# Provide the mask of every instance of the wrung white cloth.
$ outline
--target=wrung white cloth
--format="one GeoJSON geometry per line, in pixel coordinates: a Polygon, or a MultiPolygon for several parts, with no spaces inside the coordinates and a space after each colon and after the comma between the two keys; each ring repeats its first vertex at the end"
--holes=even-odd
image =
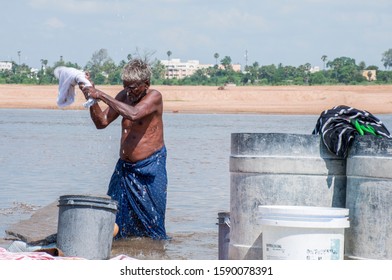
{"type": "MultiPolygon", "coordinates": [[[[64,107],[70,105],[74,102],[75,98],[75,86],[80,83],[82,83],[86,86],[92,86],[91,82],[85,77],[85,73],[83,71],[70,67],[60,66],[55,68],[54,73],[55,77],[59,79],[59,88],[57,102],[58,107],[64,107]]],[[[87,108],[94,104],[96,101],[91,98],[82,105],[87,108]]]]}

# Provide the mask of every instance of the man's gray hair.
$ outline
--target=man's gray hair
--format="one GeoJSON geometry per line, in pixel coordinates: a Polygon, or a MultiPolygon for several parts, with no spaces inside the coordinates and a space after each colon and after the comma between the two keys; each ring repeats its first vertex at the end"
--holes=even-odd
{"type": "Polygon", "coordinates": [[[141,59],[131,59],[123,68],[121,76],[121,79],[126,82],[143,81],[150,81],[151,75],[151,68],[148,63],[144,61],[141,59]]]}

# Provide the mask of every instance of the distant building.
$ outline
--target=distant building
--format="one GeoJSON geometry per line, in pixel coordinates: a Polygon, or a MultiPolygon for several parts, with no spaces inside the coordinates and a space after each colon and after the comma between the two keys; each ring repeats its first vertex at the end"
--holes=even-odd
{"type": "Polygon", "coordinates": [[[315,67],[311,67],[309,71],[311,72],[309,73],[315,73],[320,71],[320,67],[318,66],[313,66],[315,67]]]}
{"type": "Polygon", "coordinates": [[[376,77],[376,70],[363,70],[362,72],[362,76],[363,76],[369,81],[373,81],[377,80],[376,77]]]}
{"type": "MultiPolygon", "coordinates": [[[[212,64],[200,64],[198,60],[189,60],[185,62],[183,62],[179,59],[172,59],[168,60],[161,60],[160,62],[164,65],[166,69],[165,74],[165,78],[168,79],[182,79],[189,76],[193,75],[197,70],[202,69],[204,69],[215,66],[212,64]]],[[[237,64],[233,64],[232,66],[234,71],[241,71],[241,65],[237,64]]],[[[222,64],[221,66],[220,64],[219,68],[223,68],[222,64]]]]}
{"type": "Polygon", "coordinates": [[[12,63],[10,62],[6,62],[0,61],[0,71],[12,70],[12,63]]]}
{"type": "Polygon", "coordinates": [[[181,79],[190,76],[196,72],[196,70],[200,69],[200,65],[198,60],[189,60],[186,62],[181,62],[180,59],[172,59],[170,60],[161,60],[161,62],[165,67],[166,69],[165,74],[165,78],[170,79],[181,79]]]}
{"type": "MultiPolygon", "coordinates": [[[[237,72],[241,72],[241,65],[239,64],[231,64],[233,71],[237,72]]],[[[218,69],[224,69],[224,66],[222,65],[217,66],[220,68],[218,69]]]]}

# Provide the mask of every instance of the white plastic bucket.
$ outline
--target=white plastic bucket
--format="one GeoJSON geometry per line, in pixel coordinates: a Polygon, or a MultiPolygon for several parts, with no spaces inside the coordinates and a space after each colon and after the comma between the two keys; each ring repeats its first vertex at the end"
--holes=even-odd
{"type": "Polygon", "coordinates": [[[344,229],[349,227],[349,221],[348,219],[349,209],[328,207],[296,206],[270,205],[258,206],[260,217],[259,221],[262,226],[262,234],[263,260],[342,260],[344,257],[344,229]]]}

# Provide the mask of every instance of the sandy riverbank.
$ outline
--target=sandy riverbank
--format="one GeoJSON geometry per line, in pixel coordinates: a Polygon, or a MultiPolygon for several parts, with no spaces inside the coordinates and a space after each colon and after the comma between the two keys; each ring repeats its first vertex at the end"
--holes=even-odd
{"type": "MultiPolygon", "coordinates": [[[[227,87],[223,90],[218,90],[218,87],[202,86],[153,86],[163,94],[164,100],[164,108],[166,112],[195,113],[246,113],[269,114],[317,114],[336,105],[346,105],[370,111],[375,114],[383,114],[392,113],[392,85],[381,85],[379,86],[267,86],[227,87]]],[[[56,103],[58,87],[56,85],[46,86],[16,85],[0,85],[0,108],[24,108],[59,109],[56,103]]],[[[65,109],[85,109],[81,106],[85,99],[78,89],[75,103],[65,109]]],[[[113,96],[120,90],[122,86],[98,86],[96,87],[113,96]]]]}

